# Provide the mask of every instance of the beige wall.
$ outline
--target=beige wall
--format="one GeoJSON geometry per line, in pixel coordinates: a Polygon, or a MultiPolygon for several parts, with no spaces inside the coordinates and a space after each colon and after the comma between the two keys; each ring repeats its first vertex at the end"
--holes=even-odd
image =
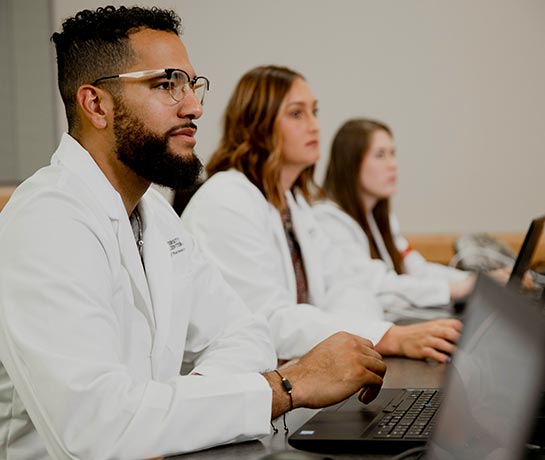
{"type": "Polygon", "coordinates": [[[27,177],[37,169],[47,164],[56,142],[57,131],[54,107],[54,82],[52,65],[54,57],[49,40],[51,26],[49,0],[0,0],[0,58],[1,62],[0,79],[0,182],[18,181],[27,177]]]}
{"type": "MultiPolygon", "coordinates": [[[[395,200],[395,208],[405,232],[468,231],[525,231],[531,217],[545,213],[545,128],[545,60],[542,55],[545,42],[545,3],[541,0],[403,0],[341,0],[337,2],[320,2],[313,0],[200,0],[139,1],[138,4],[174,6],[185,20],[184,38],[197,71],[211,78],[211,93],[199,126],[198,153],[206,160],[218,141],[221,115],[230,92],[241,74],[255,65],[271,63],[290,65],[305,74],[319,100],[322,131],[322,158],[318,166],[318,179],[322,178],[333,133],[346,118],[356,116],[376,117],[390,124],[396,137],[400,168],[399,192],[395,200]]],[[[55,29],[60,23],[60,18],[73,14],[76,10],[102,4],[92,0],[52,0],[55,29]]],[[[58,110],[59,121],[63,119],[62,111],[58,110]]]]}

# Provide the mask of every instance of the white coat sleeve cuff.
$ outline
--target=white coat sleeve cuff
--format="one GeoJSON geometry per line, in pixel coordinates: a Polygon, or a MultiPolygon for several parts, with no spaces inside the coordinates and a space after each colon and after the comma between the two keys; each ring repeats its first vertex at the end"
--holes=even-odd
{"type": "MultiPolygon", "coordinates": [[[[236,442],[264,436],[270,434],[270,423],[272,412],[272,391],[268,382],[259,372],[245,374],[227,375],[222,378],[225,393],[231,393],[233,401],[237,401],[238,407],[232,407],[230,416],[238,419],[237,424],[242,435],[231,441],[236,442]]],[[[195,379],[207,379],[207,370],[206,366],[197,366],[192,372],[200,375],[194,375],[195,379]]],[[[220,377],[212,377],[216,381],[220,377]]],[[[199,380],[194,381],[198,384],[199,380]]]]}
{"type": "Polygon", "coordinates": [[[385,321],[375,322],[371,322],[367,324],[357,331],[349,331],[369,340],[376,346],[380,341],[388,330],[393,326],[393,322],[385,321]]]}

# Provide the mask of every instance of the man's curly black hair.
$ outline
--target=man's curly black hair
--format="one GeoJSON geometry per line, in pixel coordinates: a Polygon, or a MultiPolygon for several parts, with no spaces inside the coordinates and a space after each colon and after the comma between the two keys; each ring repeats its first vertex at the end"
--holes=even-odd
{"type": "Polygon", "coordinates": [[[51,38],[57,49],[58,85],[65,107],[70,133],[77,127],[76,104],[76,92],[82,84],[90,83],[101,77],[121,73],[133,63],[134,55],[128,39],[131,34],[143,29],[162,30],[180,35],[182,31],[181,20],[174,11],[156,8],[104,6],[93,10],[83,10],[63,22],[61,32],[53,34],[51,38]]]}

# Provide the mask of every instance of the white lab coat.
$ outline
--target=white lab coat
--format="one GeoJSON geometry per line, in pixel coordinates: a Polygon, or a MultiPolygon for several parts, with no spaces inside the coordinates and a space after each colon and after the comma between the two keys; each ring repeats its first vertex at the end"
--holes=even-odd
{"type": "Polygon", "coordinates": [[[241,172],[230,170],[216,174],[204,183],[192,198],[182,215],[182,220],[196,238],[203,249],[217,264],[227,280],[243,298],[251,309],[262,314],[268,319],[279,358],[288,359],[303,355],[319,342],[333,333],[343,330],[368,338],[376,344],[392,325],[383,319],[383,311],[372,293],[364,288],[354,267],[344,262],[327,237],[316,224],[310,208],[301,195],[294,199],[291,193],[286,193],[294,227],[301,249],[307,277],[310,300],[308,304],[297,304],[295,276],[290,253],[279,212],[268,202],[260,191],[241,172]]]}
{"type": "MultiPolygon", "coordinates": [[[[390,214],[390,225],[395,244],[397,248],[404,256],[403,261],[408,274],[422,278],[451,281],[462,280],[469,276],[469,272],[444,265],[427,261],[420,253],[409,246],[409,242],[405,239],[401,233],[399,223],[395,215],[390,214]]],[[[376,241],[381,241],[381,245],[384,249],[381,250],[381,256],[385,251],[385,246],[377,226],[373,219],[373,225],[372,230],[376,241]]],[[[387,261],[390,256],[385,256],[387,261]]]]}
{"type": "MultiPolygon", "coordinates": [[[[418,252],[412,250],[403,259],[408,273],[400,276],[394,271],[393,263],[387,251],[381,235],[372,216],[369,217],[370,226],[383,260],[371,259],[368,238],[357,222],[332,201],[321,201],[314,204],[312,208],[315,216],[321,227],[336,244],[341,247],[347,258],[354,257],[367,261],[364,267],[366,280],[369,287],[375,291],[384,307],[390,311],[397,311],[396,307],[406,304],[410,306],[423,307],[446,305],[450,302],[449,280],[462,279],[468,275],[464,272],[437,264],[427,262],[418,252]]],[[[408,248],[408,242],[400,235],[397,220],[392,216],[391,220],[395,243],[401,253],[408,248]]]]}
{"type": "Polygon", "coordinates": [[[144,227],[144,272],[126,211],[121,198],[86,151],[72,137],[65,135],[50,165],[21,185],[0,215],[0,459],[46,459],[48,454],[54,459],[139,459],[189,451],[268,434],[271,411],[271,389],[259,371],[275,368],[276,358],[266,323],[249,311],[184,231],[175,212],[157,191],[150,189],[138,204],[144,227]],[[195,362],[194,371],[203,375],[180,376],[182,357],[195,362]]]}

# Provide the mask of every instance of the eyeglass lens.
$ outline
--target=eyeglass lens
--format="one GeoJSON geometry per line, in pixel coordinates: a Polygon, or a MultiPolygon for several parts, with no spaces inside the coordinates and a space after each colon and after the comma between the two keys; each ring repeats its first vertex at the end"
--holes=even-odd
{"type": "Polygon", "coordinates": [[[200,101],[201,105],[204,101],[205,94],[207,90],[206,80],[204,78],[200,77],[193,83],[188,80],[188,76],[183,72],[174,71],[171,76],[170,81],[170,92],[173,98],[178,101],[182,100],[191,87],[196,97],[200,101]]]}

